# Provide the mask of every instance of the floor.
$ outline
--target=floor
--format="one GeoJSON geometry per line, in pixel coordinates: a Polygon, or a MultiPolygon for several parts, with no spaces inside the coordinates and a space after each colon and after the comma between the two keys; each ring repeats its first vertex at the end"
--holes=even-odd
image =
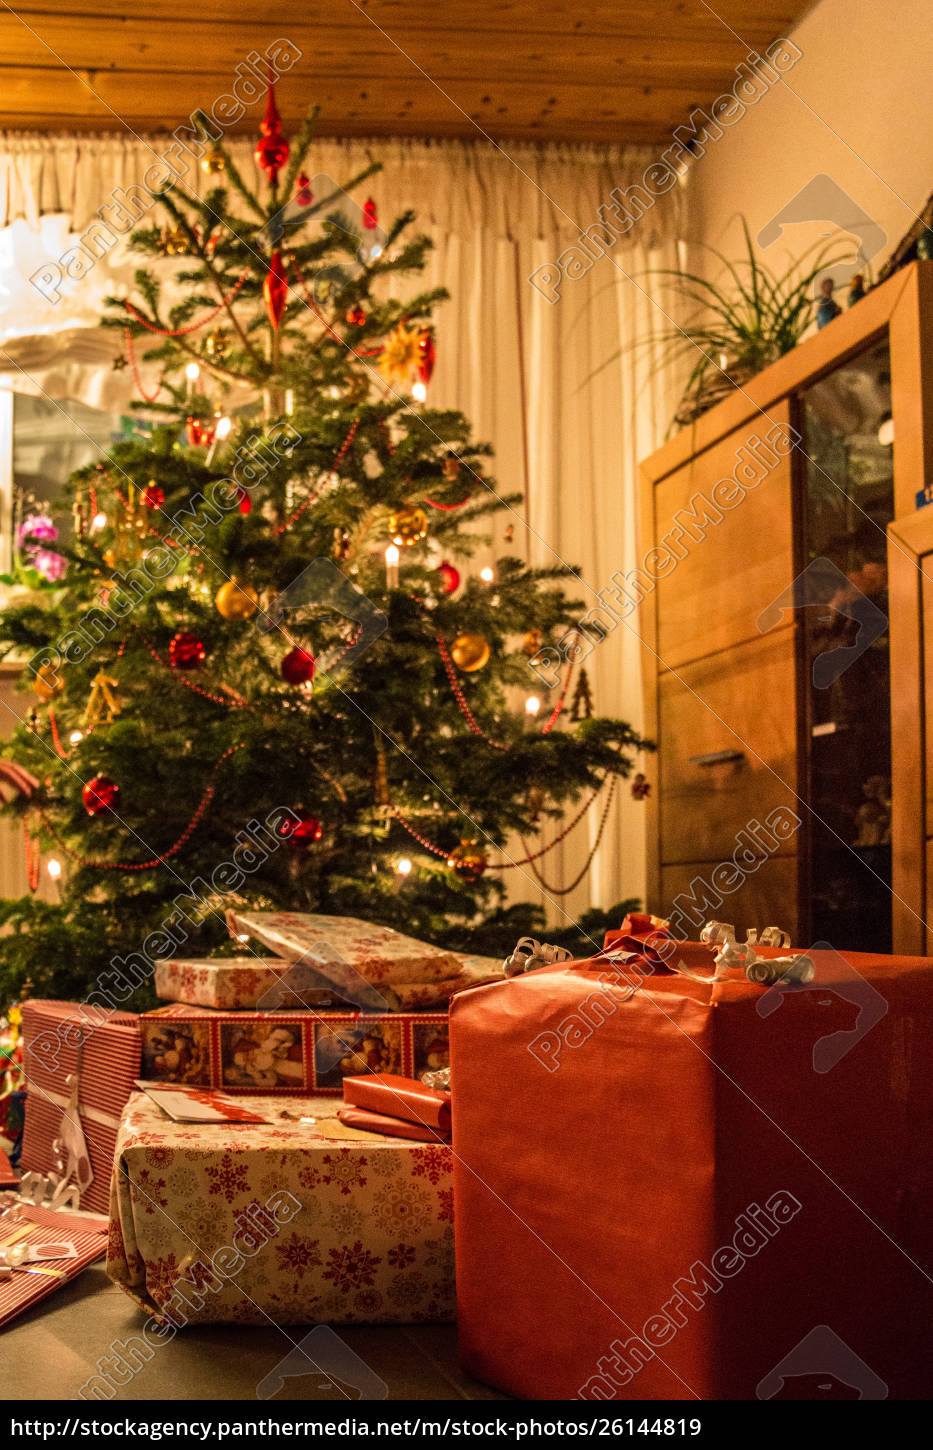
{"type": "MultiPolygon", "coordinates": [[[[72,1400],[97,1372],[97,1363],[139,1335],[147,1318],[121,1290],[107,1280],[102,1265],[95,1265],[0,1333],[0,1355],[4,1368],[4,1399],[25,1401],[40,1398],[72,1400]]],[[[292,1325],[286,1330],[222,1326],[190,1327],[156,1348],[149,1361],[137,1370],[112,1401],[210,1399],[257,1400],[257,1386],[309,1331],[292,1325]]],[[[339,1338],[387,1388],[389,1399],[450,1400],[501,1399],[499,1393],[464,1376],[456,1365],[456,1325],[338,1327],[339,1338]]],[[[348,1395],[335,1383],[313,1374],[289,1378],[277,1394],[263,1394],[264,1399],[347,1401],[348,1395]]]]}

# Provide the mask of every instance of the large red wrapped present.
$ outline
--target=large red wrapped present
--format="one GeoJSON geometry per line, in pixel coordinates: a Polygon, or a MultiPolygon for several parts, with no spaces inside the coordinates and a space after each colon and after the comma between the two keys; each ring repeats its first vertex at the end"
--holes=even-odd
{"type": "Polygon", "coordinates": [[[814,980],[757,987],[735,970],[712,982],[664,971],[639,956],[549,967],[456,997],[451,1012],[458,1300],[462,1362],[471,1375],[524,1398],[693,1399],[930,1397],[933,1379],[929,1342],[933,1321],[933,961],[839,953],[813,949],[814,980]]]}
{"type": "Polygon", "coordinates": [[[337,1121],[340,1104],[332,1099],[253,1096],[240,1100],[269,1122],[192,1124],[170,1121],[149,1097],[138,1093],[128,1104],[118,1143],[119,1173],[114,1177],[107,1274],[149,1313],[178,1329],[189,1323],[305,1324],[402,1323],[452,1320],[455,1312],[450,1146],[361,1133],[337,1121]]]}
{"type": "Polygon", "coordinates": [[[145,1078],[246,1092],[341,1093],[344,1076],[368,1072],[393,1073],[409,1076],[448,1065],[448,1013],[391,1013],[375,1015],[346,1012],[228,1012],[173,1003],[140,1016],[145,1078]]]}
{"type": "Polygon", "coordinates": [[[22,1009],[24,1077],[28,1092],[21,1162],[22,1170],[61,1174],[79,1188],[81,1208],[106,1214],[116,1139],[122,1112],[139,1076],[141,1043],[137,1014],[66,1002],[38,999],[25,1002],[22,1009]]]}

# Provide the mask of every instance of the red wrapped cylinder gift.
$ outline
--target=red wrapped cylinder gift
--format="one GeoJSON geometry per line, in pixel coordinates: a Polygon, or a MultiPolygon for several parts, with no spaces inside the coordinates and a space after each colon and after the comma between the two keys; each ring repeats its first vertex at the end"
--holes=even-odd
{"type": "MultiPolygon", "coordinates": [[[[933,1118],[933,961],[825,951],[811,951],[816,973],[811,982],[757,987],[738,971],[711,982],[663,971],[639,956],[548,967],[458,996],[451,1010],[451,1076],[457,1090],[454,1149],[459,1332],[463,1366],[474,1376],[521,1398],[583,1399],[927,1398],[933,1389],[929,1341],[933,1304],[933,1163],[928,1149],[933,1118]]],[[[711,973],[714,951],[693,946],[690,966],[703,957],[711,973]]]]}

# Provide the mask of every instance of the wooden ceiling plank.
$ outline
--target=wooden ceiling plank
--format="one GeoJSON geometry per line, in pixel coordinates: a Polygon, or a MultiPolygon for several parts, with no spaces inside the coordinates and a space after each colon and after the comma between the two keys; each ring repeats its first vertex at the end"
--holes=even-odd
{"type": "MultiPolygon", "coordinates": [[[[528,44],[502,52],[488,34],[423,30],[410,48],[412,58],[425,65],[436,78],[482,67],[495,74],[506,73],[514,78],[572,72],[578,84],[603,84],[635,72],[655,77],[718,76],[745,58],[746,48],[727,34],[708,41],[674,38],[659,49],[642,39],[606,44],[606,37],[574,36],[557,49],[528,44]]],[[[185,46],[139,18],[122,22],[115,30],[110,19],[94,17],[77,26],[58,17],[43,24],[37,35],[0,11],[0,66],[44,66],[62,63],[74,68],[162,73],[213,74],[231,83],[237,67],[255,47],[255,38],[233,29],[197,19],[185,25],[185,46]]],[[[302,52],[311,73],[358,75],[405,74],[413,62],[371,29],[330,27],[314,30],[293,28],[289,37],[302,52]]]]}
{"type": "MultiPolygon", "coordinates": [[[[448,136],[608,142],[668,142],[672,129],[730,85],[748,47],[762,49],[808,6],[797,0],[716,0],[716,14],[700,0],[621,0],[551,0],[451,0],[441,9],[418,0],[318,0],[311,12],[297,11],[293,0],[269,0],[259,21],[253,0],[202,0],[196,14],[185,10],[184,0],[147,0],[143,14],[126,0],[23,0],[23,8],[0,10],[0,124],[20,129],[110,132],[170,130],[232,91],[238,65],[279,38],[289,38],[303,56],[279,87],[280,106],[289,129],[311,103],[323,109],[320,136],[448,136]]],[[[234,131],[253,133],[261,103],[258,97],[234,131]]]]}
{"type": "MultiPolygon", "coordinates": [[[[641,0],[593,0],[583,8],[577,0],[554,0],[546,7],[534,0],[448,0],[442,11],[449,29],[564,35],[577,32],[588,34],[646,34],[661,37],[667,33],[708,35],[732,28],[742,35],[753,29],[781,33],[806,7],[791,0],[716,0],[715,13],[696,0],[654,0],[649,10],[641,0]]],[[[401,34],[437,28],[438,11],[421,0],[406,0],[400,4],[379,0],[356,9],[346,0],[316,0],[312,23],[380,27],[398,40],[401,34]]],[[[303,22],[290,0],[268,0],[258,21],[255,0],[200,0],[198,20],[262,30],[271,39],[303,22]]],[[[124,20],[138,14],[128,0],[29,0],[15,6],[15,13],[38,29],[43,17],[107,17],[124,20]]],[[[191,17],[182,0],[146,0],[146,16],[186,24],[191,17]]]]}

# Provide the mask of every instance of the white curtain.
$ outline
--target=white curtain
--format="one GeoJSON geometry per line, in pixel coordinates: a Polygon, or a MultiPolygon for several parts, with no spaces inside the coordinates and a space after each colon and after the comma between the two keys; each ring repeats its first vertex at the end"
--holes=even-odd
{"type": "MultiPolygon", "coordinates": [[[[589,607],[615,571],[636,566],[637,462],[659,443],[671,414],[672,378],[641,343],[668,325],[646,294],[659,290],[644,274],[678,264],[687,229],[688,189],[678,186],[578,281],[565,280],[554,305],[528,279],[537,268],[552,263],[597,216],[613,189],[634,184],[655,157],[636,151],[409,141],[353,141],[316,144],[306,170],[342,183],[373,159],[384,169],[364,185],[384,221],[411,207],[435,244],[424,285],[448,287],[452,299],[437,314],[438,359],[430,402],[462,409],[496,450],[495,470],[501,489],[524,494],[516,513],[498,522],[492,551],[520,553],[537,565],[563,560],[581,571],[572,593],[589,607]],[[507,524],[514,524],[514,540],[505,542],[507,524]]],[[[127,295],[136,263],[121,243],[81,281],[67,284],[57,306],[43,300],[27,280],[85,228],[116,188],[138,184],[166,140],[7,135],[0,144],[0,387],[72,397],[99,407],[120,407],[133,393],[129,371],[112,372],[113,337],[93,330],[107,292],[127,295]]],[[[575,919],[590,905],[606,907],[625,896],[641,897],[644,889],[644,808],[622,785],[589,873],[568,896],[542,891],[526,868],[507,873],[513,896],[541,900],[552,923],[575,919]]],[[[635,631],[620,625],[586,660],[597,713],[620,715],[638,727],[642,719],[639,643],[635,631]]],[[[558,888],[573,879],[594,846],[602,799],[568,838],[539,863],[547,881],[558,888]]],[[[231,151],[246,180],[258,182],[248,141],[234,141],[231,151]]],[[[200,191],[209,180],[193,163],[185,183],[200,191]]]]}

